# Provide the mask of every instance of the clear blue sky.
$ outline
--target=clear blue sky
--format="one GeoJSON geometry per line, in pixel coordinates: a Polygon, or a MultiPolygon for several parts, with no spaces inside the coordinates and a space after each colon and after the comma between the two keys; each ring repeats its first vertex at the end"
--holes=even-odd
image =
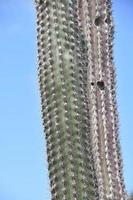
{"type": "MultiPolygon", "coordinates": [[[[46,150],[41,122],[40,105],[40,101],[38,89],[37,75],[36,42],[35,10],[32,0],[0,0],[0,200],[50,200],[50,196],[48,175],[46,155],[46,150]]],[[[115,45],[115,62],[117,67],[118,99],[120,118],[120,134],[124,164],[124,173],[126,186],[129,193],[133,188],[133,116],[133,53],[133,0],[114,0],[113,9],[116,28],[115,45]]]]}

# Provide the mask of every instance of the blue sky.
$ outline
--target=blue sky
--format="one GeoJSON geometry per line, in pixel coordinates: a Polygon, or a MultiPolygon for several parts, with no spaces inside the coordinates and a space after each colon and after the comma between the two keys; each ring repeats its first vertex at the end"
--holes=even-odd
{"type": "MultiPolygon", "coordinates": [[[[46,155],[46,148],[41,124],[40,103],[37,78],[36,39],[35,11],[33,1],[31,0],[0,0],[0,57],[1,61],[0,68],[0,200],[50,200],[50,196],[48,175],[46,155]]],[[[124,164],[124,174],[126,185],[128,192],[133,191],[133,141],[132,125],[133,105],[133,80],[132,76],[133,72],[133,61],[132,57],[133,37],[133,0],[114,0],[113,6],[116,29],[115,40],[115,62],[117,67],[118,101],[120,116],[120,134],[124,164]]]]}

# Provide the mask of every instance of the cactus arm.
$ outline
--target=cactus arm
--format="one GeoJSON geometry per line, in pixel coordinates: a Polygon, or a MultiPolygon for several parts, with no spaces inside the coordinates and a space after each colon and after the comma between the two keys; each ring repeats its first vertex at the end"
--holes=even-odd
{"type": "Polygon", "coordinates": [[[87,107],[86,87],[87,71],[86,65],[87,59],[84,61],[85,57],[85,48],[83,44],[84,38],[78,27],[77,6],[77,0],[70,1],[56,0],[51,1],[49,0],[45,1],[40,1],[36,4],[38,24],[38,44],[39,66],[38,70],[39,72],[39,81],[41,94],[42,108],[42,118],[45,129],[45,135],[46,135],[50,182],[51,184],[52,199],[67,199],[72,200],[74,199],[81,200],[89,198],[95,199],[96,194],[95,189],[94,170],[92,158],[89,129],[87,107]]]}
{"type": "Polygon", "coordinates": [[[115,94],[115,72],[113,64],[112,44],[113,42],[113,31],[114,29],[112,21],[111,2],[110,0],[106,1],[93,1],[79,0],[79,14],[81,21],[81,25],[82,29],[85,34],[86,40],[88,40],[88,56],[89,60],[88,73],[88,91],[89,107],[91,120],[91,124],[92,142],[95,165],[98,182],[98,192],[101,199],[125,199],[124,184],[122,174],[122,166],[121,155],[119,151],[120,148],[118,134],[118,123],[117,106],[115,94]]]}

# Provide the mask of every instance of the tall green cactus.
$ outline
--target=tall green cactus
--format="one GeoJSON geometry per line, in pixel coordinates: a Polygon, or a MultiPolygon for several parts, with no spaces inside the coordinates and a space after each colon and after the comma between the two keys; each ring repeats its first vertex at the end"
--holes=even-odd
{"type": "Polygon", "coordinates": [[[104,200],[108,199],[113,200],[126,200],[122,174],[121,159],[121,155],[119,152],[119,146],[116,102],[115,93],[114,70],[112,58],[112,43],[113,29],[111,11],[111,0],[36,0],[38,41],[38,57],[39,65],[38,69],[42,108],[42,116],[47,144],[47,150],[52,197],[53,200],[104,200]]]}

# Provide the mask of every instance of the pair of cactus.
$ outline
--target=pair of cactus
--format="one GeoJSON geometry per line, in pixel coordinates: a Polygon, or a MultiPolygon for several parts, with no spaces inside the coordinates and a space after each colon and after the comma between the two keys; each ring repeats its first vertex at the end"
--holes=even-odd
{"type": "Polygon", "coordinates": [[[37,20],[38,61],[39,65],[38,70],[42,109],[42,118],[46,136],[49,173],[52,197],[52,200],[126,200],[125,190],[122,172],[122,165],[118,133],[118,120],[115,89],[115,71],[113,61],[113,55],[112,51],[113,45],[113,35],[114,29],[112,20],[111,5],[111,0],[36,0],[37,20]]]}

